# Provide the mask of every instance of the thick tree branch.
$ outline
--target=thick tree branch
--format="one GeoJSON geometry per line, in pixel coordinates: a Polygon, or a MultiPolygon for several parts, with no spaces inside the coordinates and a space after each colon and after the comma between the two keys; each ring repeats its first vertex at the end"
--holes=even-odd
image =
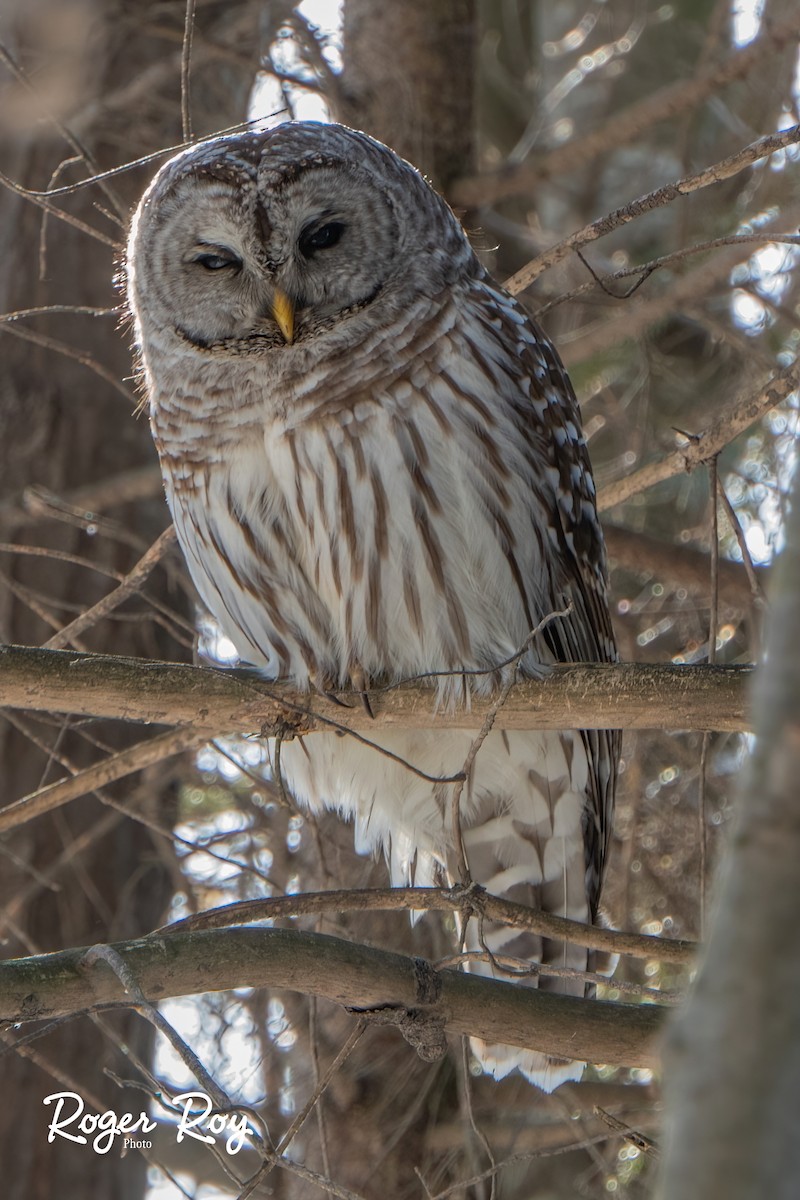
{"type": "MultiPolygon", "coordinates": [[[[663,1023],[663,1010],[653,1005],[638,1006],[576,999],[446,969],[436,972],[421,960],[319,934],[289,930],[247,928],[153,936],[114,945],[148,1000],[159,1002],[170,997],[245,987],[284,988],[329,999],[356,1012],[413,1013],[418,1021],[443,1021],[447,1031],[595,1062],[652,1068],[658,1061],[657,1039],[663,1023]],[[429,1000],[434,975],[439,999],[429,1000]]],[[[0,1020],[21,1023],[76,1014],[93,1007],[131,1003],[115,973],[99,959],[88,968],[85,948],[0,963],[0,1020]]]]}
{"type": "MultiPolygon", "coordinates": [[[[431,688],[421,681],[369,692],[374,719],[357,703],[338,703],[324,695],[301,693],[283,683],[265,681],[248,669],[221,670],[148,660],[0,645],[0,704],[24,710],[68,712],[77,715],[186,726],[218,736],[231,732],[260,731],[263,736],[303,734],[335,728],[356,731],[370,738],[390,729],[479,729],[493,702],[491,697],[473,697],[470,709],[435,712],[431,688]]],[[[649,664],[578,664],[554,667],[543,680],[522,680],[515,684],[495,723],[498,729],[625,728],[695,729],[740,732],[749,729],[745,690],[752,670],[748,666],[720,667],[649,664]]]]}

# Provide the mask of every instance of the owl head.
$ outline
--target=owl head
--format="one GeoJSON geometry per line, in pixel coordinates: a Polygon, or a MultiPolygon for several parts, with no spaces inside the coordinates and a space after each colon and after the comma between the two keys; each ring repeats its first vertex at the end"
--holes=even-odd
{"type": "Polygon", "coordinates": [[[459,223],[445,202],[413,167],[371,137],[338,125],[295,121],[270,129],[214,138],[180,153],[159,171],[135,212],[128,247],[127,275],[130,306],[136,320],[140,343],[175,341],[215,355],[300,351],[318,339],[336,340],[343,328],[364,327],[364,316],[386,315],[422,296],[435,297],[479,268],[459,223]]]}

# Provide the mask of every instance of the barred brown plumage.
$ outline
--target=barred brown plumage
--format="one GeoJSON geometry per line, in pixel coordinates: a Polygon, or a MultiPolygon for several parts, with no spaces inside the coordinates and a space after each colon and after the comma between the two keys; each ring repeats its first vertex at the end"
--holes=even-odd
{"type": "MultiPolygon", "coordinates": [[[[520,670],[531,674],[551,662],[615,659],[607,602],[603,543],[576,399],[555,350],[518,303],[488,278],[451,210],[412,167],[366,135],[334,125],[290,123],[274,129],[212,139],[181,153],[159,172],[136,211],[129,244],[128,286],[154,435],[179,539],[198,591],[244,660],[305,687],[327,688],[438,672],[438,703],[457,702],[469,688],[487,691],[539,621],[560,609],[524,654],[520,670]]],[[[492,732],[479,750],[462,798],[461,819],[472,878],[490,890],[574,919],[595,921],[610,832],[619,743],[616,732],[492,732]]],[[[432,777],[451,776],[464,764],[474,732],[437,733],[432,699],[431,730],[422,735],[398,732],[375,739],[398,757],[389,761],[353,739],[321,734],[283,747],[282,773],[302,805],[334,808],[353,819],[358,850],[384,849],[394,883],[435,883],[456,875],[448,786],[431,784],[401,765],[406,759],[432,777]]],[[[489,924],[468,932],[468,948],[586,971],[588,951],[489,924]]],[[[579,1075],[582,1065],[503,1046],[475,1047],[486,1068],[499,1077],[515,1067],[546,1089],[579,1075]]],[[[568,975],[525,978],[530,985],[582,996],[592,988],[568,975]]],[[[502,967],[484,960],[471,968],[492,975],[502,967]]]]}

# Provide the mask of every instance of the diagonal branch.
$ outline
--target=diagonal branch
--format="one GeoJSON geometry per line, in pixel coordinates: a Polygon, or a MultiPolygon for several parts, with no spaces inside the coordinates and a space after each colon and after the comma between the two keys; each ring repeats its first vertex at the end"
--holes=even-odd
{"type": "Polygon", "coordinates": [[[93,606],[83,612],[46,642],[45,649],[60,649],[72,643],[72,639],[90,628],[137,592],[157,565],[176,543],[176,536],[174,526],[170,525],[156,540],[114,590],[105,596],[93,606]]]}
{"type": "Polygon", "coordinates": [[[526,264],[505,282],[505,288],[515,296],[528,287],[545,271],[564,259],[568,254],[641,216],[662,207],[676,199],[732,177],[761,159],[800,141],[800,125],[795,125],[778,133],[767,135],[755,141],[736,153],[701,171],[670,184],[665,185],[594,221],[570,235],[526,264]]]}
{"type": "Polygon", "coordinates": [[[0,833],[7,832],[88,793],[179,753],[205,740],[205,735],[189,728],[181,728],[161,734],[107,757],[74,775],[45,786],[0,810],[0,833]]]}
{"type": "Polygon", "coordinates": [[[704,430],[691,438],[688,445],[672,452],[657,462],[649,464],[615,483],[603,487],[598,494],[598,511],[605,511],[664,480],[691,470],[720,452],[737,436],[794,392],[800,385],[800,363],[794,362],[771,378],[755,396],[750,390],[741,395],[704,430]]]}

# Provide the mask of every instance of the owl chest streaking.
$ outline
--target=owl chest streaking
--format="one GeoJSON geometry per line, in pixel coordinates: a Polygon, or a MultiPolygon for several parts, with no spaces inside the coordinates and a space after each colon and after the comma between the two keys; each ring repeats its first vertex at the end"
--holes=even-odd
{"type": "MultiPolygon", "coordinates": [[[[455,697],[469,669],[470,688],[488,690],[497,676],[491,669],[514,654],[544,616],[562,610],[535,640],[521,664],[528,673],[544,662],[610,660],[615,654],[607,607],[603,549],[577,404],[555,351],[517,303],[487,278],[452,212],[414,169],[365,135],[336,126],[299,123],[201,143],[162,168],[136,212],[129,245],[128,280],[153,429],[179,540],[197,589],[244,660],[303,686],[338,687],[350,680],[391,682],[427,672],[453,672],[437,690],[455,697]]],[[[471,876],[490,890],[581,921],[595,918],[609,833],[618,747],[615,733],[490,733],[476,760],[461,806],[471,876]]],[[[395,883],[436,883],[451,877],[453,853],[448,791],[349,738],[315,735],[282,750],[283,773],[301,804],[336,808],[354,820],[358,849],[383,849],[395,883]]],[[[463,766],[474,732],[436,733],[432,699],[431,732],[383,735],[375,740],[430,776],[453,775],[463,766]]],[[[484,942],[494,954],[586,971],[588,952],[503,928],[484,927],[484,942]]],[[[516,1067],[544,1087],[578,1075],[582,1066],[528,1051],[480,1045],[478,1056],[498,1076],[516,1067]]],[[[583,979],[542,974],[537,986],[583,996],[583,979]]],[[[498,974],[499,962],[473,962],[472,969],[498,974]]]]}

